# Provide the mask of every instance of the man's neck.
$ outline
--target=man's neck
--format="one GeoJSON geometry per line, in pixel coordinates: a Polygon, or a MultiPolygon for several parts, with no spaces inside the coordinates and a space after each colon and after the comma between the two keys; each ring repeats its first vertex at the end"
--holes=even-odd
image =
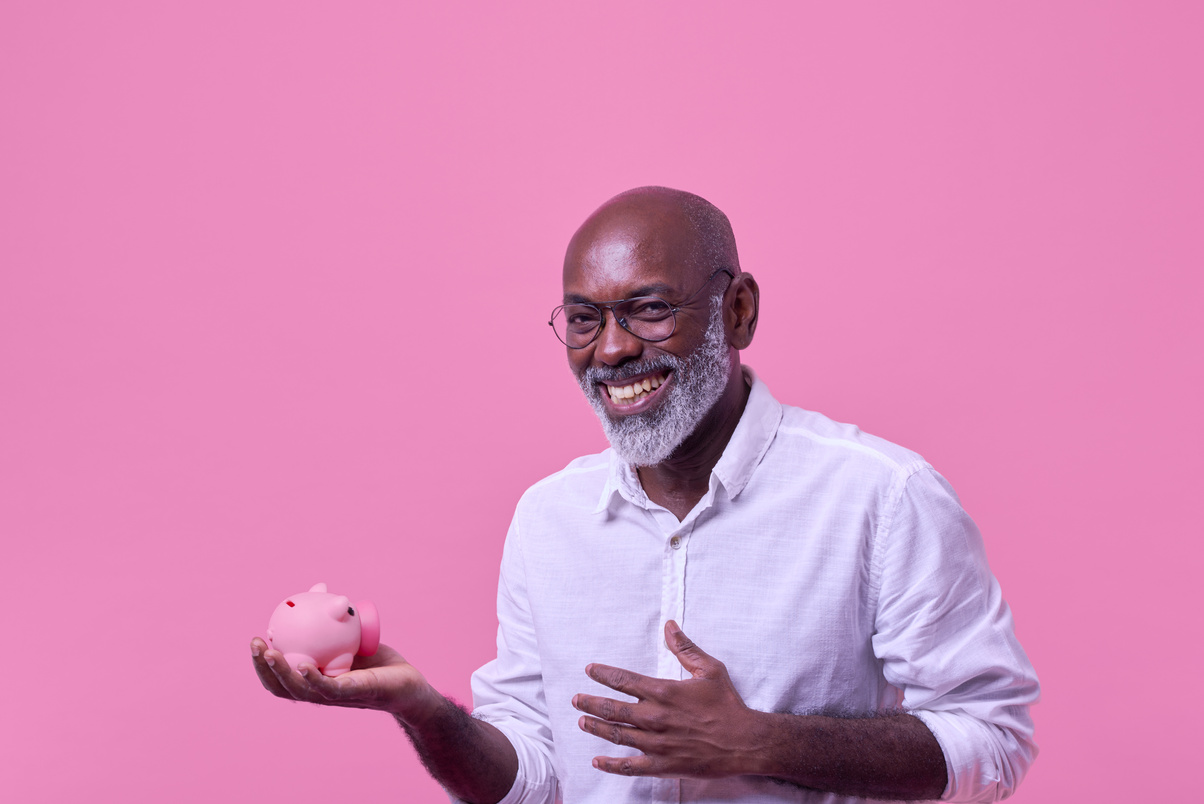
{"type": "Polygon", "coordinates": [[[649,499],[671,511],[679,521],[684,519],[707,492],[711,472],[720,459],[738,424],[747,403],[750,389],[737,362],[733,361],[732,373],[724,393],[699,424],[694,432],[667,460],[653,466],[638,467],[637,472],[642,486],[649,499]]]}

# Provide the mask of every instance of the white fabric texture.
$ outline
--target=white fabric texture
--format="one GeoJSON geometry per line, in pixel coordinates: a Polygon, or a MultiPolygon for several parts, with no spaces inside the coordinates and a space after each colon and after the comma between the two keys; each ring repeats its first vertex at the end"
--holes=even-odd
{"type": "Polygon", "coordinates": [[[472,676],[475,715],[501,728],[517,749],[521,770],[504,804],[567,802],[846,802],[858,800],[748,776],[704,781],[631,778],[602,773],[591,766],[593,756],[637,754],[579,731],[571,697],[578,692],[625,698],[587,678],[583,668],[594,661],[668,679],[687,675],[663,642],[663,624],[672,617],[698,646],[725,664],[746,705],[765,712],[863,713],[902,708],[921,718],[943,748],[949,776],[945,800],[990,802],[1010,795],[1036,755],[1028,706],[1038,698],[1038,680],[1014,635],[1010,613],[987,563],[980,534],[945,481],[917,454],[812,412],[781,405],[746,367],[751,393],[742,419],[711,477],[709,491],[684,521],[647,499],[633,470],[607,452],[582,458],[530,488],[520,500],[504,547],[498,594],[498,656],[472,676]]]}

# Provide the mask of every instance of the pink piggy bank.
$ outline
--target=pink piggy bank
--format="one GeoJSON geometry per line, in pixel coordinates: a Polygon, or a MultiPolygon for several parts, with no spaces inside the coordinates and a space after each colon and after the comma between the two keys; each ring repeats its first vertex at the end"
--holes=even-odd
{"type": "Polygon", "coordinates": [[[372,656],[379,646],[380,630],[377,608],[369,601],[361,601],[352,606],[347,597],[328,593],[325,583],[317,583],[308,592],[292,595],[277,607],[269,620],[266,644],[282,653],[289,666],[295,669],[302,663],[314,665],[325,675],[333,677],[349,671],[355,656],[372,656]]]}

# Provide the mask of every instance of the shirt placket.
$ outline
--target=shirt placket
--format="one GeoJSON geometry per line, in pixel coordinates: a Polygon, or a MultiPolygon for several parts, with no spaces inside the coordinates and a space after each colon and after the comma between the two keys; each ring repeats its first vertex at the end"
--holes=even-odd
{"type": "MultiPolygon", "coordinates": [[[[658,625],[663,629],[664,623],[671,618],[684,629],[686,578],[688,543],[694,528],[694,521],[679,524],[666,534],[662,566],[662,590],[660,619],[658,625]]],[[[662,636],[658,641],[657,662],[657,677],[680,680],[685,677],[685,671],[677,657],[669,650],[662,636]]]]}
{"type": "MultiPolygon", "coordinates": [[[[680,522],[667,510],[650,508],[649,512],[655,520],[664,537],[662,571],[660,618],[658,624],[657,677],[669,679],[684,679],[685,671],[680,662],[669,650],[663,638],[663,627],[666,620],[673,619],[684,629],[684,612],[686,581],[687,548],[696,520],[692,519],[684,523],[680,522]]],[[[676,779],[658,779],[653,781],[651,796],[655,801],[681,803],[681,781],[676,779]]]]}

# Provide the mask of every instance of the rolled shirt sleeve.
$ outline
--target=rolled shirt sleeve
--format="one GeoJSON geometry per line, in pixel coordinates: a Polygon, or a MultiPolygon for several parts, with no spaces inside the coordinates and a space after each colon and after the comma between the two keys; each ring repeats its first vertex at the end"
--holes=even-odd
{"type": "Polygon", "coordinates": [[[1036,675],[1014,634],[1011,613],[988,566],[981,535],[944,479],[926,464],[902,475],[895,493],[892,516],[884,522],[874,561],[879,586],[873,643],[887,682],[903,691],[902,707],[928,725],[947,759],[948,783],[942,799],[957,802],[989,802],[1009,797],[1038,753],[1028,708],[1040,696],[1036,675]]]}
{"type": "Polygon", "coordinates": [[[474,673],[471,682],[474,704],[473,716],[494,725],[510,740],[517,754],[518,770],[515,783],[499,804],[554,804],[559,800],[559,788],[553,760],[552,735],[546,707],[542,673],[538,656],[535,632],[527,602],[524,571],[516,514],[506,538],[499,579],[497,657],[474,673]]]}

